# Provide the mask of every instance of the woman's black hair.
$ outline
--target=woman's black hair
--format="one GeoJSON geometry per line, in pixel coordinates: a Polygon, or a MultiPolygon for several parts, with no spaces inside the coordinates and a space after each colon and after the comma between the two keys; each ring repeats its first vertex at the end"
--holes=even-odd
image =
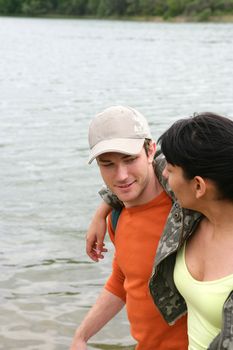
{"type": "Polygon", "coordinates": [[[187,179],[191,179],[198,175],[204,178],[212,180],[216,185],[222,198],[233,200],[233,121],[225,117],[208,112],[205,112],[185,119],[181,119],[177,121],[166,131],[161,135],[157,142],[161,144],[161,149],[168,163],[179,166],[183,169],[184,175],[187,179]]]}

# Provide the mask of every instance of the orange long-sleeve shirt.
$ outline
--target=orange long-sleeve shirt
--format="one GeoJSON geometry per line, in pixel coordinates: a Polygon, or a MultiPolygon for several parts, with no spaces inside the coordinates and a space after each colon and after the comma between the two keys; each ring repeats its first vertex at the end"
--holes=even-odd
{"type": "Polygon", "coordinates": [[[171,208],[171,202],[168,196],[163,191],[159,196],[145,205],[129,208],[124,208],[121,213],[117,225],[116,231],[114,234],[111,223],[111,216],[109,216],[108,225],[108,229],[111,239],[115,246],[115,255],[113,261],[113,268],[112,273],[107,282],[105,288],[125,301],[131,329],[131,333],[137,342],[136,350],[187,350],[188,346],[186,321],[186,317],[181,318],[174,326],[170,326],[165,322],[154,304],[149,292],[148,283],[151,274],[157,246],[165,224],[166,220],[171,208]]]}

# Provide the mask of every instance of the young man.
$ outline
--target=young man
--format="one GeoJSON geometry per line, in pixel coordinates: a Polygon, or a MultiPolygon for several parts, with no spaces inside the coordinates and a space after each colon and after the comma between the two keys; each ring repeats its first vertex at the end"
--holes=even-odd
{"type": "Polygon", "coordinates": [[[149,128],[146,120],[140,113],[130,107],[115,106],[105,110],[92,120],[89,130],[89,143],[91,151],[89,163],[96,159],[103,179],[108,188],[122,201],[124,206],[119,217],[116,229],[113,228],[111,215],[109,216],[108,227],[110,237],[115,246],[112,272],[95,304],[91,309],[77,330],[70,350],[87,350],[87,340],[95,334],[126,305],[132,335],[137,342],[136,350],[187,350],[187,342],[186,318],[182,318],[172,327],[168,326],[159,313],[154,304],[149,292],[148,285],[158,243],[172,205],[171,200],[163,188],[154,172],[153,161],[155,153],[155,144],[152,140],[149,128]]]}

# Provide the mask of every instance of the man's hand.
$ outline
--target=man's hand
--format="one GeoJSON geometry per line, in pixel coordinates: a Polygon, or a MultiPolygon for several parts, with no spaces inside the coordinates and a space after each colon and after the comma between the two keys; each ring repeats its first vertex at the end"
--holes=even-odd
{"type": "Polygon", "coordinates": [[[104,257],[103,253],[107,252],[107,250],[105,247],[105,243],[103,242],[105,235],[105,231],[101,238],[100,235],[100,233],[97,233],[95,229],[95,231],[90,230],[90,228],[89,227],[86,237],[86,252],[89,257],[94,261],[98,262],[100,260],[98,259],[103,259],[104,257]]]}
{"type": "Polygon", "coordinates": [[[71,345],[70,350],[88,350],[86,342],[82,340],[79,340],[74,337],[73,341],[71,345]]]}
{"type": "Polygon", "coordinates": [[[86,237],[86,252],[89,257],[94,261],[98,262],[100,260],[98,259],[103,259],[104,257],[103,253],[107,252],[107,249],[105,248],[104,239],[106,232],[106,219],[109,212],[111,211],[111,207],[109,207],[106,203],[102,203],[95,213],[87,232],[86,237]]]}
{"type": "Polygon", "coordinates": [[[70,350],[88,350],[87,344],[88,340],[100,330],[102,329],[104,325],[108,322],[123,308],[125,304],[123,300],[118,297],[105,289],[103,289],[92,308],[91,308],[79,327],[78,327],[76,331],[71,345],[70,350]]]}

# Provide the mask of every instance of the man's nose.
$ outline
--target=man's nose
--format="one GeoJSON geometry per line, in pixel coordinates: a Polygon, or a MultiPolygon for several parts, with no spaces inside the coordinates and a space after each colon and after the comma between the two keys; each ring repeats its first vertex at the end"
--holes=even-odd
{"type": "Polygon", "coordinates": [[[117,179],[118,181],[122,181],[126,179],[128,176],[128,171],[127,166],[123,165],[119,165],[117,169],[117,179]]]}

